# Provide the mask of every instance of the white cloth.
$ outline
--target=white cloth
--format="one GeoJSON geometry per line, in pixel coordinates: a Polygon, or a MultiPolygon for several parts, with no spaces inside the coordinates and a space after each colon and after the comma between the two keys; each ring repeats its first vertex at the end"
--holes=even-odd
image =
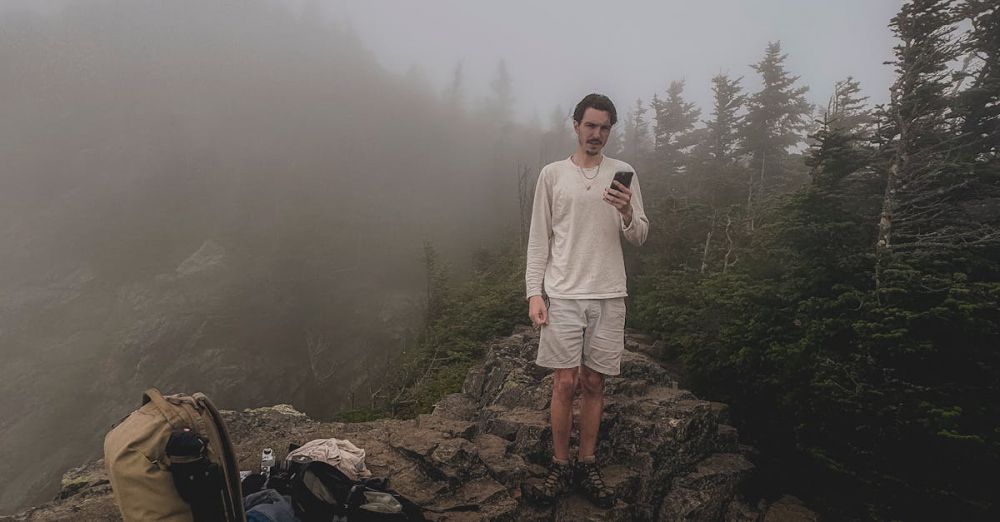
{"type": "Polygon", "coordinates": [[[637,247],[645,243],[650,222],[644,212],[638,177],[634,174],[630,185],[633,218],[627,228],[619,211],[603,199],[604,189],[610,187],[615,173],[619,171],[635,171],[628,163],[604,156],[593,181],[586,179],[570,158],[546,165],[540,172],[534,196],[527,252],[526,283],[526,296],[542,295],[543,281],[545,293],[551,298],[574,299],[603,299],[627,296],[626,277],[620,235],[637,247]]]}
{"type": "Polygon", "coordinates": [[[303,455],[317,461],[323,461],[337,468],[352,480],[357,481],[363,478],[369,478],[373,475],[367,468],[364,461],[366,455],[365,450],[359,448],[349,441],[334,438],[313,440],[291,452],[285,457],[287,459],[297,455],[303,455]]]}

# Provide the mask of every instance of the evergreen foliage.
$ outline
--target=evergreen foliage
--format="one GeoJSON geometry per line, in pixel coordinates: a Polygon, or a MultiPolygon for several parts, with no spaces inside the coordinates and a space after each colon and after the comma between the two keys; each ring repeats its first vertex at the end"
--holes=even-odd
{"type": "Polygon", "coordinates": [[[626,114],[623,120],[623,159],[629,163],[636,164],[645,159],[648,152],[648,143],[650,139],[649,122],[645,116],[648,111],[641,98],[636,100],[634,107],[626,114]]]}
{"type": "Polygon", "coordinates": [[[769,43],[764,57],[751,67],[760,75],[763,84],[761,90],[748,97],[742,140],[742,151],[749,156],[749,174],[747,206],[752,219],[755,207],[766,201],[772,194],[785,192],[800,185],[802,181],[789,161],[790,149],[798,145],[804,138],[803,133],[807,125],[807,118],[812,108],[805,98],[808,87],[795,85],[799,78],[790,74],[784,67],[787,54],[783,54],[780,42],[769,43]]]}
{"type": "MultiPolygon", "coordinates": [[[[998,159],[998,9],[994,2],[908,1],[890,24],[899,38],[893,62],[897,75],[889,104],[871,109],[853,77],[838,82],[803,155],[796,153],[810,110],[778,44],[771,44],[755,68],[765,81],[762,90],[747,97],[745,117],[739,118],[739,82],[721,76],[712,81],[716,102],[702,138],[684,161],[680,182],[698,189],[680,196],[653,188],[645,199],[659,202],[648,247],[639,254],[640,275],[633,271],[631,326],[658,332],[667,344],[662,356],[682,362],[697,393],[731,404],[742,434],[761,451],[758,480],[771,485],[770,493],[791,492],[802,496],[832,519],[909,520],[992,520],[998,511],[992,478],[1000,463],[1000,235],[1000,163],[998,159]]],[[[644,175],[668,175],[651,163],[644,175]]]]}
{"type": "Polygon", "coordinates": [[[685,149],[693,145],[692,132],[700,114],[694,103],[686,102],[683,98],[684,81],[674,81],[669,84],[666,99],[661,99],[655,94],[651,104],[655,117],[655,142],[653,154],[654,163],[661,174],[668,176],[675,176],[679,174],[685,163],[685,149]]]}

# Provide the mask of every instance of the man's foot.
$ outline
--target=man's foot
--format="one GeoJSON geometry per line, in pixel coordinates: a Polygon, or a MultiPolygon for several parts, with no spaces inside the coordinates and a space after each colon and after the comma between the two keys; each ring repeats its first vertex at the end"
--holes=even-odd
{"type": "Polygon", "coordinates": [[[581,457],[574,467],[574,476],[575,482],[579,489],[596,505],[604,509],[612,508],[615,500],[613,490],[605,485],[601,471],[597,464],[594,456],[588,457],[581,457]]]}
{"type": "Polygon", "coordinates": [[[572,485],[573,473],[573,468],[568,461],[559,460],[553,457],[548,469],[548,473],[544,480],[538,484],[531,485],[528,492],[531,497],[540,502],[550,502],[560,495],[570,490],[572,485]]]}

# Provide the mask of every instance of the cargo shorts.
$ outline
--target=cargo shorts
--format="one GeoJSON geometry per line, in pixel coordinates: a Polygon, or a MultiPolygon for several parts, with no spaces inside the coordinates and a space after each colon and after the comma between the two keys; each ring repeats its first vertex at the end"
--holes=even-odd
{"type": "Polygon", "coordinates": [[[548,308],[548,324],[541,327],[539,346],[536,362],[539,366],[557,369],[578,367],[583,365],[602,374],[610,376],[619,375],[621,358],[624,350],[624,331],[626,310],[625,297],[603,299],[568,299],[550,298],[548,308]]]}

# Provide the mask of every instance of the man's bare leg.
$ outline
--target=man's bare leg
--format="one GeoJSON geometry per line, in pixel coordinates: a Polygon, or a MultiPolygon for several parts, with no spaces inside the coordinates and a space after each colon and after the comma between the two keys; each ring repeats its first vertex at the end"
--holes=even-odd
{"type": "Polygon", "coordinates": [[[576,485],[598,506],[605,509],[612,507],[615,501],[615,492],[605,485],[602,473],[596,461],[595,452],[603,407],[603,391],[604,375],[585,366],[580,366],[580,381],[583,392],[580,416],[580,440],[579,455],[574,472],[576,485]]]}
{"type": "Polygon", "coordinates": [[[599,428],[603,409],[603,391],[604,375],[585,366],[580,366],[580,379],[582,390],[582,401],[580,413],[580,433],[579,458],[594,456],[595,452],[599,428]]]}
{"type": "Polygon", "coordinates": [[[552,394],[550,415],[551,419],[553,442],[553,451],[555,458],[564,461],[569,460],[569,441],[572,422],[572,404],[577,384],[579,368],[567,368],[565,369],[555,369],[552,394]]]}

